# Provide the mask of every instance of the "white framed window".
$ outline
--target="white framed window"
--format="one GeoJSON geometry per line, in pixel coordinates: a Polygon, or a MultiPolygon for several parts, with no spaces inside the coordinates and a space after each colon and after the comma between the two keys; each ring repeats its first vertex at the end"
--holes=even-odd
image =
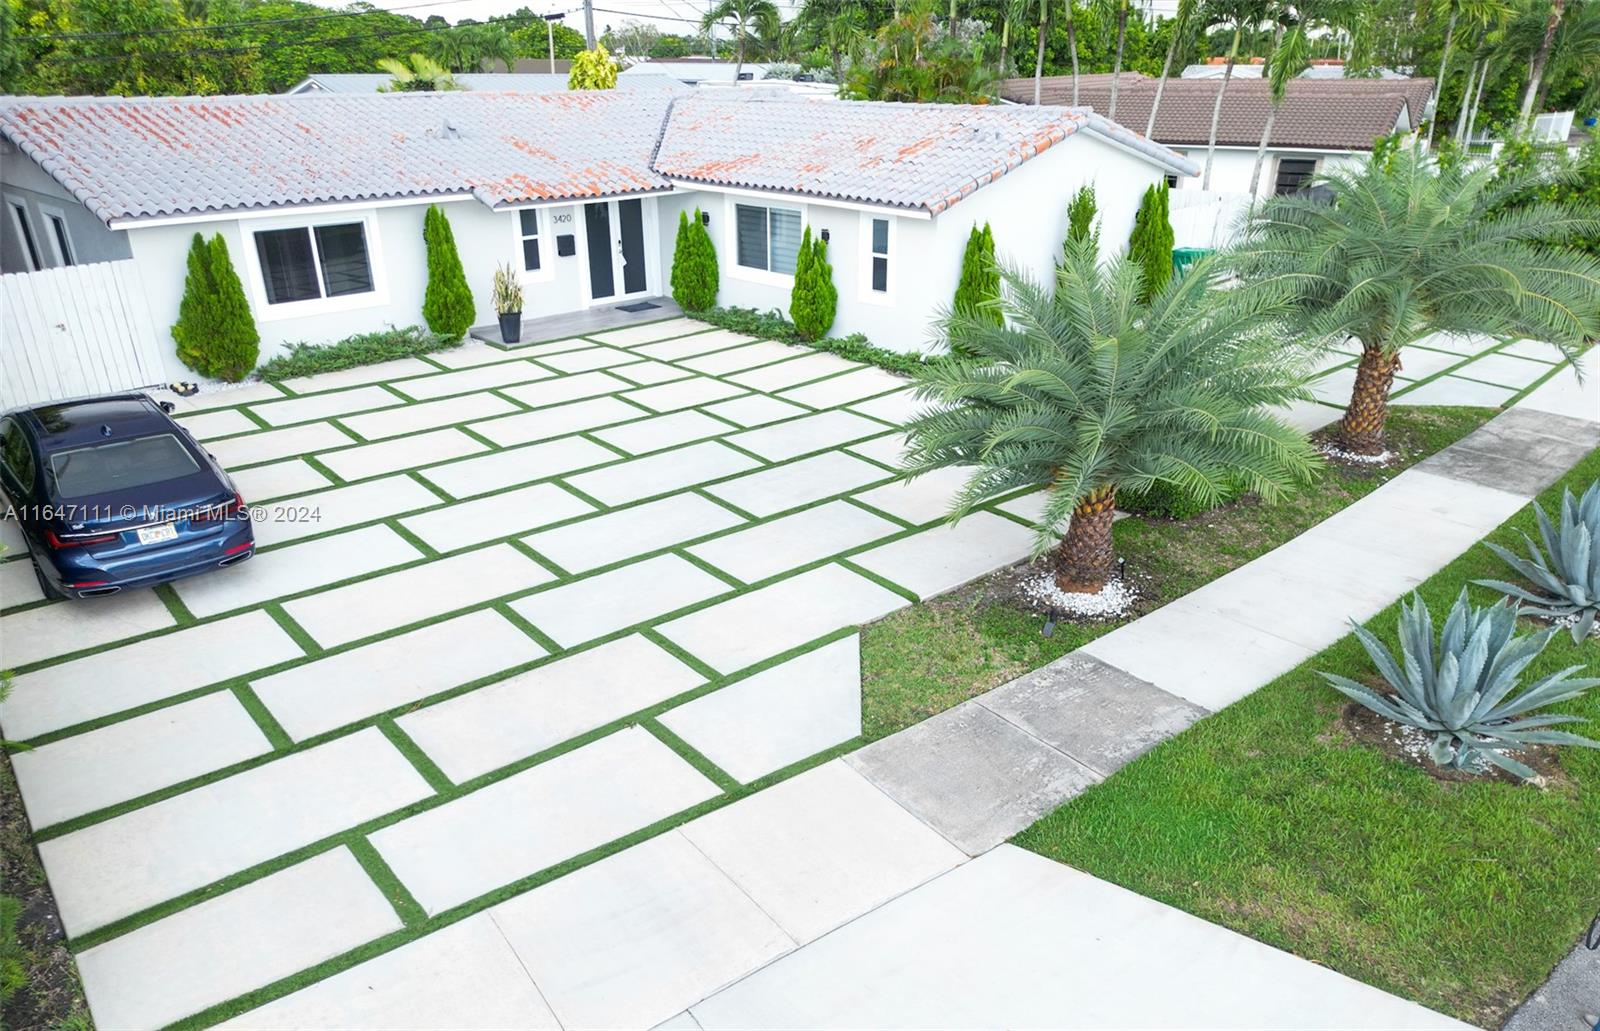
{"type": "Polygon", "coordinates": [[[381,305],[388,301],[376,218],[369,212],[330,214],[323,219],[287,218],[241,222],[245,271],[253,293],[258,318],[268,321],[381,305]]]}
{"type": "Polygon", "coordinates": [[[50,207],[40,204],[39,209],[42,219],[42,232],[52,253],[57,267],[69,266],[76,263],[71,238],[64,211],[59,208],[50,207]]]}
{"type": "Polygon", "coordinates": [[[802,237],[803,212],[800,208],[761,205],[739,202],[734,204],[734,217],[731,229],[734,237],[735,263],[737,267],[787,279],[793,276],[802,237]]]}
{"type": "Polygon", "coordinates": [[[8,205],[18,236],[23,256],[32,271],[41,271],[44,267],[41,252],[24,204],[17,201],[9,201],[8,205]]]}
{"type": "Polygon", "coordinates": [[[556,252],[549,213],[537,208],[524,208],[511,211],[514,254],[512,265],[521,271],[523,281],[541,281],[553,278],[556,252]]]}
{"type": "Polygon", "coordinates": [[[870,303],[889,304],[894,300],[894,272],[898,256],[896,252],[896,220],[892,216],[862,213],[859,232],[860,299],[870,303]]]}

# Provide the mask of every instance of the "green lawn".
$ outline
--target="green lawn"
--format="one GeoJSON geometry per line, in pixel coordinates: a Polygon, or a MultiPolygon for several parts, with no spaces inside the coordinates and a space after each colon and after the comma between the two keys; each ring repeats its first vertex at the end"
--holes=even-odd
{"type": "MultiPolygon", "coordinates": [[[[863,630],[863,732],[868,741],[888,735],[1041,666],[1121,624],[1114,622],[1059,625],[1050,639],[1042,636],[1043,617],[1018,605],[995,599],[983,584],[898,612],[863,630]]],[[[1465,436],[1497,412],[1487,408],[1401,407],[1390,417],[1390,445],[1405,457],[1401,463],[1377,473],[1329,468],[1310,489],[1275,507],[1243,500],[1187,520],[1128,518],[1118,522],[1114,530],[1118,553],[1126,559],[1128,571],[1149,589],[1133,616],[1164,605],[1289,540],[1378,487],[1405,467],[1465,436]]]]}
{"type": "MultiPolygon", "coordinates": [[[[1357,642],[1348,637],[1307,663],[1152,751],[1017,836],[1017,844],[1481,1026],[1494,1028],[1544,979],[1600,907],[1600,751],[1568,747],[1560,755],[1565,777],[1547,790],[1505,783],[1442,783],[1352,741],[1337,718],[1343,700],[1316,675],[1322,669],[1361,679],[1373,672],[1357,642]]],[[[1478,545],[1425,583],[1420,590],[1438,622],[1465,582],[1508,575],[1497,557],[1478,545]]],[[[1600,642],[1575,643],[1562,632],[1527,672],[1530,680],[1566,665],[1600,665],[1600,642]]],[[[1540,499],[1551,509],[1564,485],[1580,490],[1600,476],[1600,451],[1595,451],[1540,499]]],[[[1571,727],[1585,736],[1600,736],[1600,690],[1561,707],[1597,722],[1571,727]]],[[[1509,545],[1534,524],[1526,508],[1488,538],[1509,545]]],[[[1397,603],[1368,624],[1393,646],[1397,603]]],[[[1476,603],[1493,601],[1490,590],[1471,588],[1476,603]]]]}

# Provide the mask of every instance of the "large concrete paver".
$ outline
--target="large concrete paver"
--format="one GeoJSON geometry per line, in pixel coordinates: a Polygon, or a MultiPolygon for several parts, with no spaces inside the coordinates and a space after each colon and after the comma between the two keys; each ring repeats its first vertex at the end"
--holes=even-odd
{"type": "Polygon", "coordinates": [[[994,847],[1100,779],[1091,769],[1032,736],[975,701],[968,701],[847,756],[845,761],[893,799],[969,854],[978,855],[994,847]]]}
{"type": "Polygon", "coordinates": [[[668,363],[647,359],[635,361],[625,365],[612,366],[608,371],[635,384],[642,386],[650,386],[685,378],[695,375],[691,371],[668,363]]]}
{"type": "Polygon", "coordinates": [[[625,461],[567,478],[570,485],[608,505],[620,505],[732,475],[760,465],[756,460],[712,440],[671,451],[625,461]]]}
{"type": "Polygon", "coordinates": [[[842,761],[835,760],[686,824],[679,830],[736,883],[797,942],[805,944],[965,861],[965,855],[900,807],[842,761]]]}
{"type": "Polygon", "coordinates": [[[693,409],[665,414],[594,432],[596,438],[633,455],[644,454],[728,433],[731,429],[727,424],[693,409]]]}
{"type": "Polygon", "coordinates": [[[481,392],[425,402],[416,402],[398,407],[346,417],[341,420],[342,424],[366,441],[375,441],[514,412],[519,409],[509,401],[493,393],[481,392]]]}
{"type": "Polygon", "coordinates": [[[817,408],[829,408],[857,401],[904,387],[908,380],[877,368],[865,367],[854,371],[781,392],[780,397],[817,408]]]}
{"type": "Polygon", "coordinates": [[[33,827],[41,828],[113,805],[269,752],[272,746],[232,692],[221,691],[45,745],[15,752],[10,759],[33,827]]]}
{"type": "Polygon", "coordinates": [[[859,635],[852,635],[760,672],[662,714],[659,721],[740,782],[747,783],[861,734],[861,691],[859,635]]]}
{"type": "MultiPolygon", "coordinates": [[[[1448,374],[1396,395],[1395,402],[1401,404],[1488,407],[1497,407],[1506,403],[1516,394],[1516,388],[1479,382],[1465,378],[1473,367],[1469,365],[1455,373],[1448,374]]],[[[1328,400],[1340,400],[1330,396],[1328,400]]]]}
{"type": "Polygon", "coordinates": [[[250,432],[260,429],[259,425],[241,412],[233,409],[224,409],[191,415],[178,415],[179,424],[198,440],[204,441],[236,434],[250,432]]]}
{"type": "Polygon", "coordinates": [[[700,377],[680,380],[635,390],[626,395],[629,400],[657,412],[670,412],[726,399],[747,392],[742,387],[715,379],[700,377]]]}
{"type": "Polygon", "coordinates": [[[434,914],[532,874],[714,797],[718,788],[646,731],[633,726],[373,833],[370,840],[427,912],[434,914]]]}
{"type": "Polygon", "coordinates": [[[288,459],[282,461],[236,472],[231,475],[241,495],[249,505],[325,488],[333,485],[327,477],[303,461],[296,459],[288,459]]]}
{"type": "Polygon", "coordinates": [[[869,622],[907,604],[904,598],[838,565],[826,565],[675,619],[658,627],[658,632],[719,672],[731,673],[848,626],[869,622]]]}
{"type": "Polygon", "coordinates": [[[248,561],[199,577],[188,578],[174,583],[174,591],[192,614],[202,618],[376,572],[421,558],[423,553],[386,525],[379,524],[294,544],[254,556],[248,561]]]}
{"type": "Polygon", "coordinates": [[[732,881],[675,831],[638,845],[494,908],[491,914],[563,1023],[569,1028],[648,1028],[794,947],[792,941],[732,881]]]}
{"type": "Polygon", "coordinates": [[[641,345],[691,334],[699,334],[713,328],[710,324],[687,317],[679,317],[592,334],[591,339],[616,346],[637,348],[641,345]]]}
{"type": "Polygon", "coordinates": [[[286,602],[285,611],[323,647],[332,647],[458,609],[532,588],[553,579],[552,574],[509,544],[497,544],[286,602]]]}
{"type": "Polygon", "coordinates": [[[1331,971],[1062,865],[1006,845],[900,897],[848,926],[768,966],[690,1009],[705,1029],[807,1028],[1110,1028],[1195,1027],[1236,1029],[1461,1028],[1465,1025],[1331,971]]]}
{"type": "MultiPolygon", "coordinates": [[[[909,481],[898,481],[856,495],[856,500],[911,524],[919,526],[947,518],[952,512],[956,498],[974,472],[969,468],[943,468],[917,477],[909,481]]],[[[890,437],[888,446],[898,446],[900,438],[890,437]]]]}
{"type": "Polygon", "coordinates": [[[565,339],[554,340],[507,349],[472,340],[457,348],[433,353],[430,358],[449,369],[462,369],[539,357],[592,346],[590,341],[579,336],[565,339]]]}
{"type": "Polygon", "coordinates": [[[687,549],[689,553],[749,584],[872,542],[900,531],[900,526],[844,501],[834,501],[710,540],[687,549]]]}
{"type": "Polygon", "coordinates": [[[738,433],[727,438],[729,443],[773,461],[781,461],[875,435],[883,429],[877,422],[845,411],[829,411],[738,433]]]}
{"type": "Polygon", "coordinates": [[[879,466],[838,451],[831,451],[823,454],[751,473],[708,488],[706,492],[758,517],[764,517],[824,499],[887,478],[891,474],[879,466]]]}
{"type": "MultiPolygon", "coordinates": [[[[1600,349],[1600,348],[1591,348],[1579,358],[1578,368],[1563,366],[1552,378],[1531,391],[1517,407],[1535,411],[1546,412],[1589,421],[1600,420],[1600,349]],[[1582,379],[1576,374],[1580,368],[1583,372],[1582,379]]],[[[1541,344],[1540,349],[1550,354],[1555,353],[1541,344]]]]}
{"type": "Polygon", "coordinates": [[[226,1031],[334,1031],[437,1031],[444,1028],[471,1031],[560,1031],[560,1026],[519,959],[490,915],[482,912],[218,1025],[226,1031]]]}
{"type": "Polygon", "coordinates": [[[853,556],[853,563],[915,593],[924,600],[1030,556],[1035,536],[1031,530],[1003,517],[982,511],[973,513],[955,525],[937,526],[853,556]]]}
{"type": "Polygon", "coordinates": [[[636,361],[638,356],[625,350],[607,346],[595,346],[583,349],[566,351],[559,354],[541,357],[541,363],[562,373],[573,374],[607,368],[636,361]]]}
{"type": "Polygon", "coordinates": [[[458,498],[474,497],[517,485],[553,477],[580,469],[619,460],[616,453],[592,441],[574,436],[494,452],[434,466],[419,474],[452,496],[458,498]]]}
{"type": "Polygon", "coordinates": [[[359,385],[389,381],[415,375],[437,372],[438,368],[429,361],[419,357],[407,357],[379,363],[284,380],[279,384],[285,389],[296,394],[319,392],[359,385]]]}
{"type": "Polygon", "coordinates": [[[522,358],[493,364],[486,364],[453,372],[440,373],[406,380],[396,384],[394,388],[404,395],[415,400],[429,400],[456,394],[519,384],[550,378],[553,373],[522,358]]]}
{"type": "Polygon", "coordinates": [[[75,937],[431,795],[428,784],[378,730],[371,728],[308,750],[290,755],[40,844],[39,848],[66,931],[75,937]]]}
{"type": "Polygon", "coordinates": [[[536,533],[523,539],[525,543],[569,572],[580,573],[645,553],[679,544],[743,523],[745,519],[698,494],[683,492],[628,508],[603,513],[561,527],[536,533]]]}
{"type": "Polygon", "coordinates": [[[0,562],[0,609],[34,603],[45,599],[34,569],[30,562],[25,560],[0,562]]]}
{"type": "Polygon", "coordinates": [[[399,917],[348,850],[339,847],[92,948],[76,957],[96,1026],[109,1029],[157,1028],[283,978],[401,928],[399,917]]]}
{"type": "Polygon", "coordinates": [[[406,399],[380,386],[364,386],[346,390],[256,404],[249,407],[250,412],[271,426],[276,427],[319,420],[404,404],[406,399]]]}
{"type": "Polygon", "coordinates": [[[1498,416],[1467,437],[1418,462],[1416,470],[1466,480],[1479,485],[1534,496],[1562,476],[1600,443],[1600,423],[1535,410],[1513,409],[1498,416]]]}
{"type": "Polygon", "coordinates": [[[501,392],[536,410],[568,402],[613,393],[631,388],[632,384],[599,370],[506,388],[501,392]]]}
{"type": "Polygon", "coordinates": [[[762,394],[751,394],[743,397],[702,406],[703,411],[747,428],[763,425],[807,413],[806,408],[762,394]]]}
{"type": "Polygon", "coordinates": [[[318,459],[337,475],[348,481],[360,480],[384,474],[404,471],[434,463],[480,453],[488,448],[483,444],[452,426],[385,441],[349,447],[319,455],[318,459]]]}
{"type": "Polygon", "coordinates": [[[665,554],[543,591],[512,603],[512,608],[563,647],[570,647],[734,590],[730,585],[677,555],[665,554]]]}
{"type": "Polygon", "coordinates": [[[301,740],[541,658],[546,651],[497,611],[480,610],[322,658],[252,682],[255,692],[293,740],[301,740]]]}
{"type": "Polygon", "coordinates": [[[735,383],[762,391],[775,391],[837,373],[852,371],[863,367],[857,364],[827,353],[814,352],[790,360],[744,372],[731,374],[727,378],[735,383]]]}
{"type": "Polygon", "coordinates": [[[120,640],[175,626],[176,621],[158,595],[149,590],[137,590],[87,602],[59,602],[0,616],[0,665],[10,669],[92,648],[105,646],[120,640]]]}
{"type": "Polygon", "coordinates": [[[683,358],[677,363],[686,368],[710,375],[725,375],[808,353],[801,349],[776,341],[763,341],[696,357],[683,358]]]}
{"type": "Polygon", "coordinates": [[[476,690],[400,716],[398,724],[451,780],[459,783],[517,761],[703,684],[702,677],[646,638],[633,635],[558,660],[476,690]]]}
{"type": "Polygon", "coordinates": [[[420,483],[406,475],[391,475],[259,507],[262,513],[253,519],[255,537],[258,547],[269,547],[440,504],[440,499],[420,483]]]}
{"type": "Polygon", "coordinates": [[[933,406],[933,402],[916,399],[915,391],[907,389],[850,404],[850,409],[899,426],[903,426],[916,416],[921,414],[933,406]]]}
{"type": "Polygon", "coordinates": [[[500,446],[511,446],[559,437],[648,416],[650,412],[613,397],[606,396],[591,398],[474,423],[469,428],[500,446]]]}
{"type": "Polygon", "coordinates": [[[569,492],[548,482],[517,489],[500,491],[472,500],[455,503],[399,520],[402,526],[437,551],[444,553],[512,535],[593,512],[593,506],[569,492]]]}
{"type": "Polygon", "coordinates": [[[611,343],[629,346],[638,354],[659,360],[674,361],[755,342],[757,338],[724,329],[712,329],[708,332],[695,332],[691,335],[671,334],[667,337],[656,337],[657,342],[643,343],[635,346],[618,339],[603,335],[595,338],[611,343]]]}
{"type": "Polygon", "coordinates": [[[14,680],[12,696],[0,705],[0,725],[11,740],[24,740],[214,684],[302,656],[303,650],[266,613],[250,612],[107,650],[19,676],[14,680]]]}
{"type": "Polygon", "coordinates": [[[261,431],[206,443],[206,449],[224,468],[229,469],[295,457],[349,445],[353,440],[330,423],[317,422],[278,429],[261,431]]]}

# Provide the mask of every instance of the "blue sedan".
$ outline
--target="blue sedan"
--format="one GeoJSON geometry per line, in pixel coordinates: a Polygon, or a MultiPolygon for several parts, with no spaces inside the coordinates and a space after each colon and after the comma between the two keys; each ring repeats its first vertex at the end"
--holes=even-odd
{"type": "Polygon", "coordinates": [[[140,393],[58,402],[0,416],[0,486],[22,531],[45,597],[103,597],[130,588],[147,587],[243,561],[252,555],[255,544],[249,511],[229,476],[169,414],[171,408],[140,393]]]}

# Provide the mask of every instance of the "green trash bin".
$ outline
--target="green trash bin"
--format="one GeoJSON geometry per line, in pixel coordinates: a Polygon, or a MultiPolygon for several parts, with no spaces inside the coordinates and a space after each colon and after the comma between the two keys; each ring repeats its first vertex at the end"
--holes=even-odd
{"type": "Polygon", "coordinates": [[[1213,251],[1209,248],[1175,248],[1173,252],[1173,262],[1174,272],[1181,277],[1191,266],[1213,251]]]}

